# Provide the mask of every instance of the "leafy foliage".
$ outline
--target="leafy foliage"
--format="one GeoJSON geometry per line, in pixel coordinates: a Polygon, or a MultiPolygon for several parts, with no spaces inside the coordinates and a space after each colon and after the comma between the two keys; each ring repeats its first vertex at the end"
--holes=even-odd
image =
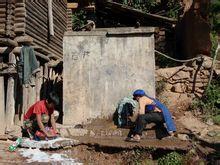
{"type": "MultiPolygon", "coordinates": [[[[120,0],[119,2],[132,7],[143,11],[144,12],[150,12],[150,13],[155,9],[157,10],[161,5],[161,3],[160,3],[155,0],[120,0]]],[[[178,12],[180,8],[180,4],[178,0],[167,0],[167,2],[165,6],[163,6],[163,9],[165,9],[165,16],[176,18],[178,17],[178,12]]]]}
{"type": "Polygon", "coordinates": [[[75,31],[81,30],[80,29],[84,24],[86,24],[86,12],[82,10],[79,10],[75,12],[72,17],[73,29],[75,31]]]}
{"type": "Polygon", "coordinates": [[[216,124],[220,125],[220,115],[217,115],[213,117],[213,122],[216,124]]]}
{"type": "Polygon", "coordinates": [[[218,0],[212,0],[211,3],[210,10],[210,14],[212,21],[212,29],[216,31],[220,31],[220,11],[219,13],[220,9],[220,1],[218,0]]]}
{"type": "Polygon", "coordinates": [[[196,99],[193,104],[193,109],[196,109],[201,111],[205,116],[205,118],[210,118],[210,117],[217,122],[218,122],[220,118],[218,117],[216,117],[220,115],[220,82],[217,80],[212,83],[205,93],[205,94],[202,99],[196,99]]]}
{"type": "Polygon", "coordinates": [[[216,50],[216,49],[218,45],[218,36],[216,32],[214,31],[212,31],[210,35],[211,40],[212,44],[211,51],[211,56],[214,57],[216,50]]]}
{"type": "Polygon", "coordinates": [[[172,152],[158,159],[158,165],[181,165],[182,163],[182,156],[176,152],[172,152]]]}

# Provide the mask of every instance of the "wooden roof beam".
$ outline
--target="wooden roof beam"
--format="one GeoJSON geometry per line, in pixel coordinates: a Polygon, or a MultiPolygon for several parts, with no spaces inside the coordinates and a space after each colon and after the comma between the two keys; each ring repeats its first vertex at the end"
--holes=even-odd
{"type": "Polygon", "coordinates": [[[67,8],[70,9],[74,9],[78,8],[78,3],[67,3],[67,8]]]}

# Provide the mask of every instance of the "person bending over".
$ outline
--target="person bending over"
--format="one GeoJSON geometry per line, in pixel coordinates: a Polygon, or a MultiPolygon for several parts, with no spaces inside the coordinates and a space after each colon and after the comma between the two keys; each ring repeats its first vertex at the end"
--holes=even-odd
{"type": "Polygon", "coordinates": [[[59,99],[56,93],[54,92],[50,92],[47,98],[44,100],[39,101],[32,105],[24,116],[24,121],[23,136],[30,137],[31,139],[40,140],[53,138],[57,136],[58,134],[56,127],[55,118],[55,114],[57,118],[58,116],[57,111],[54,111],[54,107],[59,104],[59,99]]]}
{"type": "Polygon", "coordinates": [[[137,90],[133,92],[133,99],[137,101],[139,105],[139,109],[137,118],[135,124],[134,128],[132,128],[128,135],[129,136],[125,139],[128,141],[139,142],[141,138],[142,134],[143,131],[146,126],[146,124],[151,123],[155,123],[157,127],[158,126],[164,126],[164,122],[169,136],[174,136],[174,132],[176,131],[176,128],[171,115],[169,111],[165,105],[164,105],[159,101],[146,95],[144,90],[140,89],[137,90]]]}

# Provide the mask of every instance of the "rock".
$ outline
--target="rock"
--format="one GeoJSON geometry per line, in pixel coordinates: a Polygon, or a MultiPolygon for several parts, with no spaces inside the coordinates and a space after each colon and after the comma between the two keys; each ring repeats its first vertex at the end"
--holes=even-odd
{"type": "Polygon", "coordinates": [[[220,69],[216,69],[214,70],[215,72],[219,77],[220,73],[220,69]]]}
{"type": "Polygon", "coordinates": [[[210,125],[210,126],[214,125],[213,119],[211,118],[209,118],[206,122],[206,124],[210,125]]]}
{"type": "Polygon", "coordinates": [[[200,72],[204,75],[209,76],[210,74],[211,73],[207,70],[201,70],[200,72]]]}
{"type": "Polygon", "coordinates": [[[177,72],[183,68],[185,66],[179,66],[179,67],[165,68],[156,70],[156,76],[168,79],[169,78],[175,74],[177,72]]]}
{"type": "Polygon", "coordinates": [[[195,96],[199,98],[202,98],[203,95],[201,93],[195,92],[195,96]]]}
{"type": "Polygon", "coordinates": [[[186,88],[180,83],[178,83],[174,85],[173,86],[171,89],[172,92],[180,93],[184,93],[186,90],[186,88]]]}
{"type": "Polygon", "coordinates": [[[194,90],[198,93],[203,94],[204,93],[204,89],[197,88],[194,90]]]}
{"type": "Polygon", "coordinates": [[[22,136],[21,127],[22,126],[15,125],[13,126],[12,126],[8,128],[7,127],[6,134],[13,137],[21,137],[22,136]]]}
{"type": "Polygon", "coordinates": [[[88,130],[86,129],[78,129],[74,128],[70,128],[66,131],[69,131],[70,135],[73,136],[84,136],[88,134],[88,130]]]}
{"type": "Polygon", "coordinates": [[[5,135],[0,135],[0,140],[7,141],[8,137],[5,135]]]}
{"type": "Polygon", "coordinates": [[[205,128],[199,133],[201,137],[202,137],[206,136],[209,130],[206,128],[205,128]]]}
{"type": "Polygon", "coordinates": [[[67,130],[66,128],[60,128],[60,130],[59,131],[61,136],[64,137],[69,137],[70,135],[67,130]]]}
{"type": "Polygon", "coordinates": [[[190,139],[188,135],[186,134],[177,134],[177,138],[179,138],[181,140],[186,141],[190,139]]]}
{"type": "Polygon", "coordinates": [[[164,90],[169,91],[170,91],[173,86],[174,85],[168,84],[170,83],[165,83],[164,90]]]}
{"type": "Polygon", "coordinates": [[[185,71],[191,71],[189,72],[194,71],[194,68],[192,67],[186,67],[182,70],[185,71]]]}
{"type": "Polygon", "coordinates": [[[79,129],[79,128],[82,129],[83,127],[83,125],[82,124],[78,124],[74,126],[74,128],[79,129]]]}
{"type": "Polygon", "coordinates": [[[218,134],[214,131],[209,131],[207,134],[208,136],[213,137],[217,135],[218,134]]]}
{"type": "Polygon", "coordinates": [[[190,77],[190,73],[188,72],[182,71],[180,71],[176,73],[172,79],[175,80],[179,80],[182,79],[180,80],[185,79],[189,79],[190,77]]]}
{"type": "Polygon", "coordinates": [[[207,57],[205,58],[204,59],[202,66],[207,69],[210,69],[212,64],[212,59],[207,57]]]}
{"type": "Polygon", "coordinates": [[[94,131],[90,130],[89,135],[90,137],[94,137],[95,135],[94,131]]]}

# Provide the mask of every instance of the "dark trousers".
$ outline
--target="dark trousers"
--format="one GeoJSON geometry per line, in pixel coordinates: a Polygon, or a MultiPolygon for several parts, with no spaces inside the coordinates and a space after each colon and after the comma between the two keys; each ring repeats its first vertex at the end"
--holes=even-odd
{"type": "Polygon", "coordinates": [[[142,115],[139,115],[136,120],[136,122],[134,128],[130,131],[128,136],[135,135],[135,134],[142,135],[142,133],[147,124],[151,123],[155,123],[156,125],[156,135],[158,138],[157,133],[161,133],[163,132],[165,128],[163,124],[165,122],[164,119],[163,114],[158,112],[150,112],[142,115]]]}

